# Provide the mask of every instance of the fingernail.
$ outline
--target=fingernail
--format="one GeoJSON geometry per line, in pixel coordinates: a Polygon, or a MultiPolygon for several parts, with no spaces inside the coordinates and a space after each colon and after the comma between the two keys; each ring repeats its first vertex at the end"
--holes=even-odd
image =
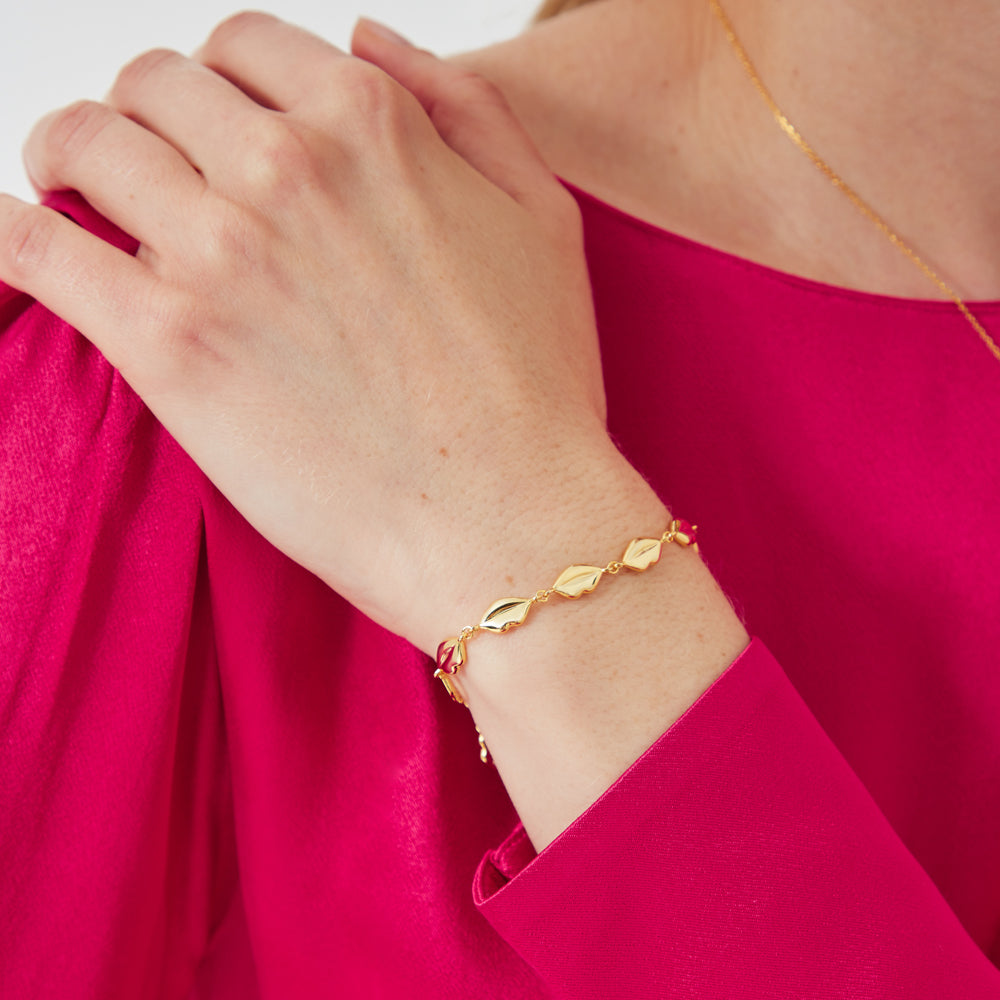
{"type": "Polygon", "coordinates": [[[358,23],[367,30],[387,41],[394,44],[413,47],[413,43],[408,40],[393,30],[382,24],[365,17],[360,17],[358,23]]]}

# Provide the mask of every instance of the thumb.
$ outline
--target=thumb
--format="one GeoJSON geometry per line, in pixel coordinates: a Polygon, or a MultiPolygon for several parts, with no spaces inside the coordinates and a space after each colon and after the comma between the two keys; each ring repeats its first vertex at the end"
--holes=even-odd
{"type": "Polygon", "coordinates": [[[530,210],[541,208],[540,199],[550,199],[553,186],[560,187],[524,128],[514,116],[505,98],[496,86],[479,75],[441,60],[429,52],[418,48],[381,24],[362,17],[355,26],[351,47],[353,54],[378,66],[414,95],[424,109],[444,142],[488,179],[530,210]]]}

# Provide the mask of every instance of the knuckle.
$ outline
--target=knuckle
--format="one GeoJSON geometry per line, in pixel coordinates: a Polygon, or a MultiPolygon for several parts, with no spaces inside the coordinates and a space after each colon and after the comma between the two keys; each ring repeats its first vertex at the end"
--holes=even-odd
{"type": "Polygon", "coordinates": [[[48,257],[58,222],[57,215],[38,206],[18,205],[5,214],[5,254],[7,265],[14,276],[20,277],[28,275],[42,267],[48,257]]]}
{"type": "Polygon", "coordinates": [[[203,210],[203,223],[199,228],[199,269],[209,281],[224,282],[234,279],[246,267],[247,261],[260,259],[262,244],[257,221],[250,214],[231,205],[223,204],[203,210]]]}
{"type": "Polygon", "coordinates": [[[191,362],[206,350],[208,343],[208,321],[198,301],[187,295],[176,294],[163,296],[155,303],[152,311],[161,342],[162,351],[160,373],[165,381],[175,377],[178,369],[191,362]]]}
{"type": "Polygon", "coordinates": [[[230,16],[223,20],[213,29],[205,43],[202,51],[208,56],[210,60],[230,47],[233,42],[247,31],[272,25],[278,20],[273,16],[263,12],[252,10],[244,10],[230,16]]]}
{"type": "Polygon", "coordinates": [[[249,145],[243,166],[244,184],[259,195],[277,198],[284,192],[294,194],[310,186],[320,178],[321,167],[307,135],[294,126],[289,120],[278,117],[261,116],[255,127],[254,141],[249,145]]]}
{"type": "Polygon", "coordinates": [[[190,389],[192,383],[217,370],[219,363],[225,361],[218,345],[226,343],[218,334],[218,322],[207,308],[204,297],[174,286],[160,286],[144,304],[145,308],[148,361],[142,373],[142,390],[145,398],[176,392],[179,387],[190,389]]]}
{"type": "Polygon", "coordinates": [[[448,82],[448,89],[452,95],[460,101],[500,106],[506,108],[508,103],[499,88],[492,82],[486,78],[470,70],[460,69],[455,74],[448,82]]]}
{"type": "Polygon", "coordinates": [[[93,101],[84,100],[75,102],[56,114],[45,131],[44,144],[47,156],[56,162],[63,163],[80,157],[113,119],[114,115],[106,106],[93,101]]]}
{"type": "Polygon", "coordinates": [[[140,88],[166,66],[185,58],[173,50],[159,48],[147,51],[129,62],[120,70],[110,93],[115,101],[127,101],[127,95],[140,88]]]}
{"type": "Polygon", "coordinates": [[[468,119],[470,107],[473,111],[502,110],[509,111],[509,105],[499,88],[487,79],[469,70],[456,70],[432,97],[428,107],[428,113],[439,133],[447,141],[455,133],[462,129],[468,119]]]}
{"type": "Polygon", "coordinates": [[[410,106],[406,91],[387,74],[371,64],[358,59],[341,60],[337,91],[342,112],[354,128],[366,133],[383,133],[402,129],[410,106]]]}

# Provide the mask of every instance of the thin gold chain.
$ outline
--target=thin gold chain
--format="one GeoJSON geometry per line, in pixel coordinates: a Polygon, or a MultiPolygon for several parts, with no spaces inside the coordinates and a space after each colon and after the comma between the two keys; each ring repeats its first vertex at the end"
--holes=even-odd
{"type": "Polygon", "coordinates": [[[767,105],[776,121],[785,133],[831,183],[845,194],[855,207],[877,227],[893,245],[909,258],[959,310],[994,357],[1000,362],[1000,348],[969,309],[964,301],[899,235],[894,232],[880,215],[858,194],[821,158],[779,107],[758,74],[754,65],[739,39],[727,15],[717,0],[709,0],[709,4],[720,22],[730,43],[753,84],[767,105]]]}

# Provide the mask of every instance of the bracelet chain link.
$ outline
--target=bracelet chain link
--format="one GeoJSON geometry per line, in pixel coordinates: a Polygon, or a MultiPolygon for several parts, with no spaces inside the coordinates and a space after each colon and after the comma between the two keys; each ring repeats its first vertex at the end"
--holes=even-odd
{"type": "MultiPolygon", "coordinates": [[[[464,626],[458,634],[442,642],[437,649],[435,677],[441,680],[452,699],[461,704],[466,704],[453,678],[467,661],[466,642],[482,631],[503,633],[524,623],[534,605],[547,603],[554,594],[569,599],[576,599],[594,590],[605,575],[616,576],[625,568],[641,573],[659,561],[663,546],[673,543],[697,550],[697,527],[686,521],[674,519],[659,538],[636,538],[631,540],[620,560],[613,560],[603,567],[573,564],[563,571],[550,588],[539,590],[530,598],[504,598],[491,605],[478,624],[464,626]]],[[[490,756],[480,733],[481,757],[487,762],[490,756]]]]}

